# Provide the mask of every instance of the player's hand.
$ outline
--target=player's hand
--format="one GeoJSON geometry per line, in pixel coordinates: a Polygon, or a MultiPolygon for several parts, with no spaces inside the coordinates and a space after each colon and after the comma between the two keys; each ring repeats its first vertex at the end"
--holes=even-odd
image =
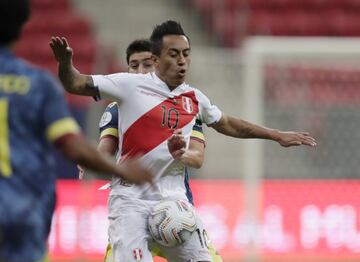
{"type": "Polygon", "coordinates": [[[186,147],[186,143],[184,137],[183,137],[181,129],[176,129],[173,134],[167,141],[168,149],[170,153],[173,157],[174,159],[178,159],[185,153],[186,147]]]}
{"type": "Polygon", "coordinates": [[[288,132],[278,131],[276,140],[281,146],[285,147],[296,146],[305,145],[313,147],[317,146],[315,138],[311,137],[309,133],[305,132],[288,132]]]}
{"type": "Polygon", "coordinates": [[[51,37],[51,40],[49,44],[57,61],[60,63],[70,63],[72,59],[73,54],[73,50],[72,49],[69,45],[65,37],[51,37]]]}
{"type": "Polygon", "coordinates": [[[130,159],[126,160],[121,163],[121,168],[122,178],[128,182],[130,183],[137,184],[153,183],[153,177],[149,171],[141,166],[138,160],[136,158],[134,159],[130,159]]]}
{"type": "Polygon", "coordinates": [[[79,179],[82,180],[84,178],[85,174],[85,170],[82,166],[78,165],[77,166],[79,173],[79,179]]]}

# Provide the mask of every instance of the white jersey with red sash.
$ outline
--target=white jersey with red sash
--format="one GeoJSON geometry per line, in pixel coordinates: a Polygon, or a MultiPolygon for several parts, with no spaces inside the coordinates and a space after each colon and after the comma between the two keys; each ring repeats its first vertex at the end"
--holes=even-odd
{"type": "Polygon", "coordinates": [[[119,131],[122,135],[119,152],[122,152],[120,160],[129,157],[140,156],[142,164],[151,170],[155,180],[155,185],[136,186],[115,178],[111,185],[112,190],[111,195],[119,195],[130,197],[153,200],[158,200],[170,197],[184,199],[186,194],[186,189],[184,183],[186,169],[180,162],[173,159],[167,148],[167,140],[172,134],[174,129],[181,129],[184,137],[188,143],[197,117],[204,123],[208,125],[215,123],[221,118],[221,112],[216,106],[212,105],[207,97],[200,91],[184,83],[171,91],[164,82],[157,77],[155,73],[140,74],[119,73],[105,76],[99,75],[92,76],[95,84],[98,88],[101,98],[117,102],[121,115],[119,122],[119,131]]]}

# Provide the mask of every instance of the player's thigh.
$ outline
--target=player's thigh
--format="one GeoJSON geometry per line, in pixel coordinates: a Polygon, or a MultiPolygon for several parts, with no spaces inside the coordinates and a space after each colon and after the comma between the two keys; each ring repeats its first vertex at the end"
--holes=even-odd
{"type": "Polygon", "coordinates": [[[153,261],[152,256],[148,248],[148,243],[149,235],[147,229],[147,217],[149,213],[148,207],[140,202],[123,201],[122,199],[116,196],[110,196],[109,203],[109,238],[111,245],[112,254],[115,261],[123,262],[132,261],[140,261],[144,262],[153,261]]]}
{"type": "Polygon", "coordinates": [[[161,249],[164,253],[169,261],[180,262],[189,262],[187,261],[196,262],[211,262],[213,261],[210,254],[208,245],[208,241],[205,229],[202,222],[198,216],[197,221],[197,229],[193,233],[189,239],[182,245],[175,247],[171,248],[161,247],[161,249]]]}

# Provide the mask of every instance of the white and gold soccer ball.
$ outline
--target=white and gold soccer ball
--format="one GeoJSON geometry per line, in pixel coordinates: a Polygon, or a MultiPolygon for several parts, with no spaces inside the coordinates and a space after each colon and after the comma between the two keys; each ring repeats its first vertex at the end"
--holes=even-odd
{"type": "Polygon", "coordinates": [[[149,217],[148,221],[148,225],[150,233],[153,239],[159,244],[163,246],[170,247],[178,246],[182,244],[191,237],[192,233],[196,230],[197,226],[197,222],[195,210],[193,206],[188,202],[183,200],[168,200],[160,203],[155,206],[152,211],[149,217]]]}

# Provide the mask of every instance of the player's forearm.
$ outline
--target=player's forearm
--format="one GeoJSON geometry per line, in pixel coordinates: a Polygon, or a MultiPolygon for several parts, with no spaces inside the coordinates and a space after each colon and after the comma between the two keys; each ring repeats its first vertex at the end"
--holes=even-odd
{"type": "Polygon", "coordinates": [[[219,125],[216,129],[217,131],[226,135],[238,138],[256,138],[267,139],[271,140],[278,141],[279,130],[277,130],[268,128],[260,125],[254,124],[244,120],[235,118],[233,117],[227,116],[225,120],[221,124],[221,120],[219,125]]]}
{"type": "Polygon", "coordinates": [[[119,168],[115,168],[115,165],[113,161],[105,155],[105,156],[93,148],[91,146],[91,150],[89,147],[87,152],[83,154],[81,154],[77,161],[80,165],[99,173],[107,177],[107,175],[111,174],[119,177],[124,178],[123,176],[122,169],[120,170],[117,169],[122,167],[120,166],[117,167],[119,168]]]}
{"type": "Polygon", "coordinates": [[[105,137],[99,141],[98,147],[97,145],[97,150],[102,153],[109,156],[114,157],[116,153],[117,149],[117,142],[115,138],[105,137]]]}
{"type": "Polygon", "coordinates": [[[61,81],[64,87],[69,93],[82,95],[89,96],[94,96],[98,95],[98,92],[94,85],[92,78],[90,76],[82,74],[74,67],[71,61],[69,62],[60,62],[58,65],[58,74],[61,81]]]}
{"type": "Polygon", "coordinates": [[[196,150],[188,149],[187,149],[183,155],[179,158],[179,160],[183,165],[194,168],[198,169],[202,167],[203,162],[204,158],[203,153],[200,152],[196,150]]]}
{"type": "Polygon", "coordinates": [[[236,131],[236,136],[239,138],[257,138],[273,140],[277,141],[277,136],[278,130],[272,129],[259,125],[248,122],[244,120],[232,119],[230,121],[233,127],[236,131]]]}
{"type": "Polygon", "coordinates": [[[108,174],[112,174],[119,177],[123,177],[123,175],[121,167],[116,167],[112,160],[109,158],[105,157],[92,146],[86,142],[83,138],[79,137],[68,137],[62,141],[60,147],[59,145],[59,150],[66,156],[83,167],[94,171],[104,175],[108,174]]]}

